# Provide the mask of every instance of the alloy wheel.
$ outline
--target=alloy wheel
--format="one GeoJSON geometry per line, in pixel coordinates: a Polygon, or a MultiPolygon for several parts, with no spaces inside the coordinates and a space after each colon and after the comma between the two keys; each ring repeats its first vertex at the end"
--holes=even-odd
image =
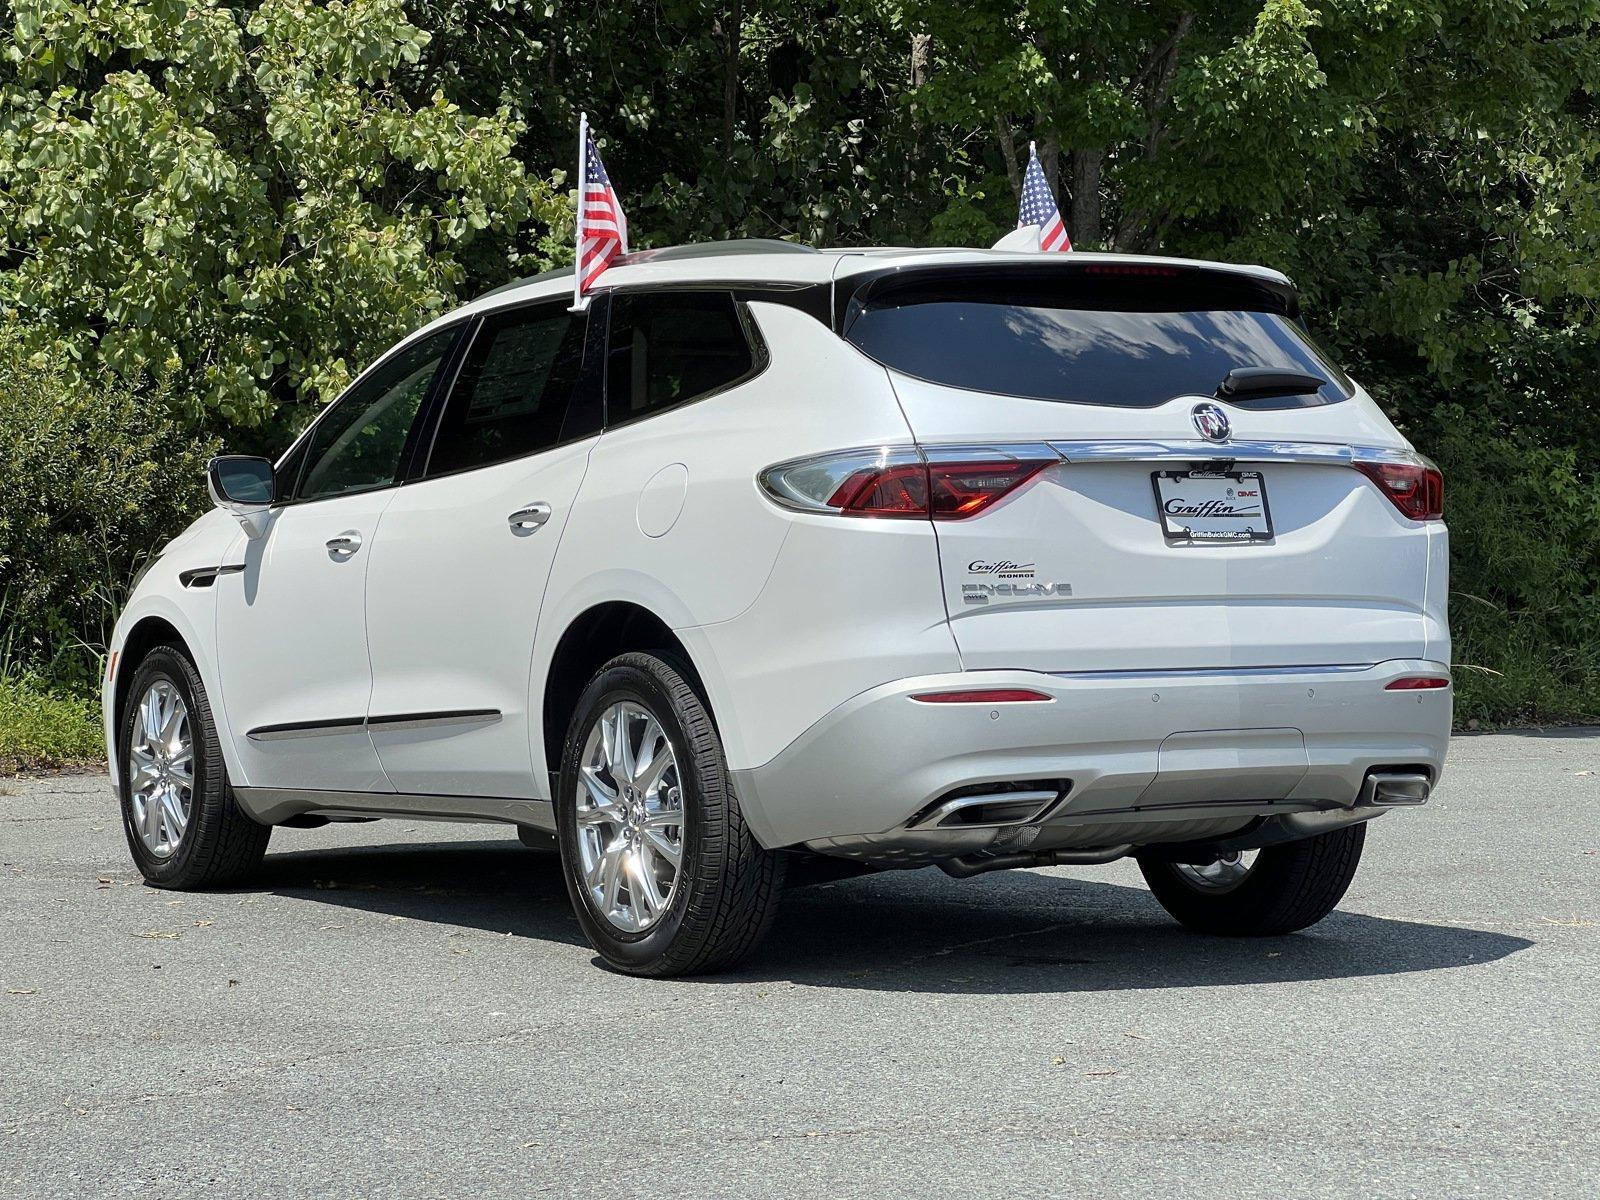
{"type": "Polygon", "coordinates": [[[576,813],[577,837],[583,885],[595,909],[614,927],[628,933],[641,933],[654,925],[668,910],[677,889],[683,861],[684,819],[681,782],[675,749],[657,718],[638,702],[624,700],[609,705],[590,728],[580,761],[576,813]]]}
{"type": "Polygon", "coordinates": [[[133,825],[148,851],[157,858],[169,858],[179,847],[190,819],[193,803],[194,747],[188,707],[173,682],[159,678],[146,690],[135,711],[129,744],[129,788],[133,825]]]}
{"type": "Polygon", "coordinates": [[[1217,860],[1208,864],[1174,864],[1177,872],[1183,879],[1198,890],[1209,892],[1223,892],[1230,891],[1242,884],[1255,864],[1259,852],[1252,850],[1243,852],[1235,851],[1219,856],[1217,860]]]}

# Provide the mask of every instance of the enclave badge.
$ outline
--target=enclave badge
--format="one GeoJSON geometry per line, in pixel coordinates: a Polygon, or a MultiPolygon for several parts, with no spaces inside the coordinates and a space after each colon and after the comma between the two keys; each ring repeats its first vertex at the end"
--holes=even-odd
{"type": "Polygon", "coordinates": [[[1207,402],[1195,405],[1191,412],[1191,419],[1198,432],[1205,438],[1213,442],[1224,442],[1229,439],[1231,431],[1228,416],[1217,404],[1207,402]]]}

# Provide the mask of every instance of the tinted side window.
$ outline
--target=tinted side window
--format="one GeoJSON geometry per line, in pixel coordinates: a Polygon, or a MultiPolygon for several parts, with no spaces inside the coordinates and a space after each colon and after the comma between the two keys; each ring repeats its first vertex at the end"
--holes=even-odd
{"type": "Polygon", "coordinates": [[[545,450],[561,441],[570,404],[582,374],[587,316],[569,314],[563,307],[543,307],[506,311],[486,318],[475,335],[443,413],[427,469],[430,476],[490,465],[545,450]]]}
{"type": "Polygon", "coordinates": [[[346,395],[316,425],[309,440],[308,465],[298,493],[299,499],[313,499],[374,489],[393,484],[398,477],[408,437],[439,366],[459,331],[459,327],[440,331],[419,340],[388,359],[346,395]]]}
{"type": "Polygon", "coordinates": [[[686,293],[662,292],[617,295],[613,298],[607,369],[607,418],[612,424],[647,415],[705,396],[749,376],[756,367],[755,355],[732,295],[725,292],[686,293]]]}

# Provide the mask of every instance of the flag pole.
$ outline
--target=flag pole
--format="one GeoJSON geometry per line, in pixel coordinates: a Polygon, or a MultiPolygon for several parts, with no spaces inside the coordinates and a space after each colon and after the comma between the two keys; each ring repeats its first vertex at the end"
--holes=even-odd
{"type": "Polygon", "coordinates": [[[575,227],[574,289],[573,302],[570,311],[579,311],[583,308],[581,252],[584,238],[584,221],[583,217],[586,191],[587,147],[587,112],[580,112],[578,139],[578,154],[577,201],[575,227]]]}

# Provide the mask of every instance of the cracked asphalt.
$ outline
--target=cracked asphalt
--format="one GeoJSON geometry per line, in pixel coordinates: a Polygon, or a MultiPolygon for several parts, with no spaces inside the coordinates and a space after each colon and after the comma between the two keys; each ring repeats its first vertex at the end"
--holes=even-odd
{"type": "Polygon", "coordinates": [[[1306,934],[1261,941],[1211,941],[1181,932],[1153,903],[1132,865],[1003,873],[960,883],[928,870],[794,889],[760,958],[728,978],[649,983],[606,973],[578,938],[553,857],[527,850],[499,827],[396,822],[277,832],[259,881],[244,891],[183,895],[144,888],[128,860],[111,792],[103,775],[0,782],[0,1196],[299,1197],[746,1196],[1595,1196],[1600,1163],[1600,736],[1565,732],[1458,738],[1444,785],[1425,809],[1388,815],[1371,827],[1364,863],[1341,910],[1306,934]]]}

